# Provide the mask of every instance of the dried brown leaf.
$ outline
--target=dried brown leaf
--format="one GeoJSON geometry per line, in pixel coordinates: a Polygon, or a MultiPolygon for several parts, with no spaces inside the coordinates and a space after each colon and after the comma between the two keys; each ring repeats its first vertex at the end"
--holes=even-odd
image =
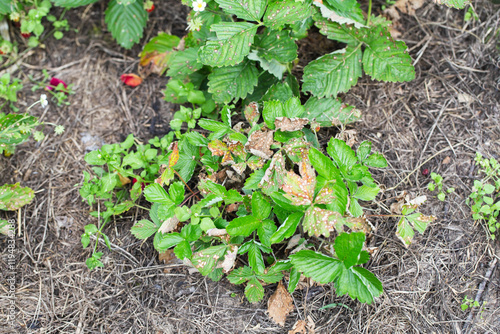
{"type": "Polygon", "coordinates": [[[268,303],[268,309],[269,317],[278,324],[283,327],[285,324],[286,318],[290,312],[294,309],[293,303],[293,299],[284,286],[281,281],[280,281],[274,294],[269,298],[268,303]]]}
{"type": "Polygon", "coordinates": [[[251,153],[255,155],[264,159],[270,159],[274,152],[270,148],[273,143],[273,131],[266,131],[260,130],[254,132],[250,135],[246,144],[245,145],[245,149],[251,153]]]}
{"type": "Polygon", "coordinates": [[[303,118],[294,118],[280,117],[276,117],[275,122],[274,122],[277,130],[286,131],[295,131],[300,130],[306,125],[309,123],[309,119],[303,118]]]}
{"type": "Polygon", "coordinates": [[[179,222],[179,218],[178,220],[176,216],[172,216],[174,217],[169,218],[163,222],[159,230],[161,232],[164,234],[172,231],[176,229],[179,222]]]}

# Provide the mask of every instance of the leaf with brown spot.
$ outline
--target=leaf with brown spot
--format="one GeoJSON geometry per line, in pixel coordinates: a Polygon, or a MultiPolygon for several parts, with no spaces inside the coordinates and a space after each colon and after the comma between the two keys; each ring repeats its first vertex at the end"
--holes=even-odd
{"type": "Polygon", "coordinates": [[[244,111],[244,115],[246,119],[250,124],[252,126],[254,126],[258,121],[260,117],[259,106],[256,102],[251,102],[245,107],[244,111]]]}
{"type": "Polygon", "coordinates": [[[279,152],[273,156],[271,162],[269,166],[265,172],[264,176],[258,185],[263,188],[263,192],[269,195],[283,186],[285,179],[286,172],[285,167],[285,161],[283,156],[281,152],[279,152]]]}
{"type": "Polygon", "coordinates": [[[329,237],[331,231],[336,230],[340,232],[345,224],[345,220],[340,213],[332,211],[326,209],[322,209],[314,206],[312,206],[306,211],[302,225],[303,224],[304,231],[311,235],[318,236],[323,235],[329,237]]]}
{"type": "Polygon", "coordinates": [[[163,261],[165,265],[166,264],[170,264],[176,261],[176,257],[173,249],[169,249],[157,255],[160,262],[163,261]]]}
{"type": "Polygon", "coordinates": [[[269,298],[268,303],[268,312],[269,316],[272,320],[278,324],[283,327],[285,324],[286,318],[290,312],[294,310],[293,299],[280,280],[274,294],[269,298]]]}
{"type": "Polygon", "coordinates": [[[172,152],[169,158],[169,161],[168,168],[175,166],[179,159],[179,153],[178,142],[174,142],[176,143],[173,143],[172,152]]]}
{"type": "Polygon", "coordinates": [[[275,122],[275,126],[277,130],[286,131],[294,131],[301,130],[306,125],[309,123],[309,119],[305,118],[294,118],[280,117],[276,117],[275,122]]]}
{"type": "Polygon", "coordinates": [[[176,229],[179,222],[180,222],[179,219],[178,220],[176,216],[173,216],[164,221],[160,227],[158,231],[164,234],[165,234],[172,231],[176,229]]]}
{"type": "Polygon", "coordinates": [[[228,149],[227,144],[222,141],[218,139],[214,139],[208,144],[208,148],[214,156],[224,156],[228,151],[228,149]]]}

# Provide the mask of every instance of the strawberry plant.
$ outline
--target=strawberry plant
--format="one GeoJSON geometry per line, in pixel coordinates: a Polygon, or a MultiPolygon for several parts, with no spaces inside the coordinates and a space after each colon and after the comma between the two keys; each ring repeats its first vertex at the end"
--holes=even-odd
{"type": "MultiPolygon", "coordinates": [[[[80,194],[95,210],[90,214],[98,218],[98,225],[87,225],[81,241],[84,247],[90,246],[91,237],[96,241],[86,266],[92,269],[103,265],[97,243],[100,236],[111,247],[103,229],[111,219],[135,206],[149,209],[149,216],[134,223],[130,232],[140,240],[152,237],[155,250],[162,252],[172,249],[178,258],[213,280],[220,280],[224,275],[234,284],[246,284],[245,295],[250,302],[257,302],[264,297],[264,285],[288,278],[288,291],[293,293],[304,276],[321,283],[333,282],[338,295],[347,295],[362,302],[370,303],[383,292],[381,282],[363,266],[370,260],[370,254],[363,248],[372,228],[363,209],[381,192],[369,168],[384,168],[388,164],[381,154],[372,151],[371,142],[361,142],[355,150],[340,138],[329,138],[326,145],[321,144],[322,127],[343,126],[359,119],[361,115],[357,108],[343,104],[339,97],[355,85],[364,73],[376,81],[401,82],[413,80],[415,73],[406,45],[391,36],[388,29],[390,22],[384,18],[371,15],[371,0],[366,18],[357,1],[310,0],[184,1],[193,9],[188,18],[189,33],[182,38],[161,33],[146,44],[140,56],[139,76],[128,74],[122,79],[125,84],[136,87],[149,74],[167,75],[170,79],[164,92],[166,100],[183,105],[170,123],[172,131],[166,137],[153,139],[147,144],[140,144],[130,136],[121,144],[104,145],[100,150],[88,153],[84,159],[92,166],[93,174],[86,172],[80,194]],[[298,41],[305,38],[313,24],[327,38],[336,41],[342,48],[313,60],[301,69],[296,66],[298,41]],[[291,253],[282,246],[286,243],[294,245],[291,253]],[[142,196],[149,204],[142,204],[142,196]]],[[[422,234],[434,219],[415,211],[424,198],[402,200],[391,217],[398,217],[396,233],[407,247],[412,243],[415,229],[422,234]]],[[[120,26],[120,15],[113,14],[140,1],[110,2],[106,20],[120,26]]],[[[141,26],[144,16],[137,16],[134,25],[141,26]]],[[[460,1],[450,1],[451,6],[465,5],[460,1]]]]}

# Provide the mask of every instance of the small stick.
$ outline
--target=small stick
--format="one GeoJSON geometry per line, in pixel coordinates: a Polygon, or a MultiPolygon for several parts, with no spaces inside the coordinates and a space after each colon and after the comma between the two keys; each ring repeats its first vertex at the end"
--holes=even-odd
{"type": "Polygon", "coordinates": [[[192,194],[199,200],[200,200],[198,196],[196,194],[187,184],[176,170],[172,168],[172,169],[174,172],[180,179],[192,194]]]}
{"type": "MultiPolygon", "coordinates": [[[[489,281],[497,263],[497,258],[495,257],[490,263],[489,269],[487,271],[483,280],[479,286],[479,288],[475,298],[475,300],[478,304],[480,302],[482,295],[485,290],[486,285],[489,281]]],[[[471,308],[470,312],[467,318],[466,322],[463,327],[462,332],[466,333],[466,331],[471,322],[473,318],[474,308],[471,308]]],[[[472,330],[473,326],[472,326],[469,331],[472,330]]]]}

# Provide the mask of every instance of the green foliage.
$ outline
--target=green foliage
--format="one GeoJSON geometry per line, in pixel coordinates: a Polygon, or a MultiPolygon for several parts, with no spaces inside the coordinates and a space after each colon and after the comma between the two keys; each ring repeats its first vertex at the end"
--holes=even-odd
{"type": "Polygon", "coordinates": [[[25,205],[29,204],[33,200],[34,196],[34,191],[27,187],[21,187],[19,183],[14,184],[6,184],[0,187],[0,210],[15,211],[25,205]]]}
{"type": "Polygon", "coordinates": [[[473,220],[483,220],[487,225],[492,239],[496,239],[496,234],[500,229],[500,222],[499,218],[500,210],[500,164],[496,159],[492,158],[488,159],[483,157],[480,153],[476,153],[475,163],[480,168],[479,173],[484,175],[481,180],[475,180],[472,191],[467,200],[467,204],[471,206],[473,220]]]}
{"type": "Polygon", "coordinates": [[[105,13],[105,21],[109,30],[120,46],[129,49],[142,38],[143,31],[147,23],[148,16],[146,10],[144,9],[142,1],[125,1],[111,0],[105,13]]]}
{"type": "Polygon", "coordinates": [[[444,191],[444,185],[442,176],[436,173],[432,172],[430,176],[433,181],[433,182],[429,183],[428,185],[428,189],[429,191],[433,191],[437,190],[438,194],[437,193],[437,197],[440,201],[444,201],[446,198],[446,193],[448,194],[453,193],[455,189],[453,188],[448,188],[444,191]]]}
{"type": "Polygon", "coordinates": [[[0,99],[4,99],[6,101],[1,105],[0,110],[8,103],[10,103],[10,108],[15,111],[19,110],[13,105],[13,102],[17,102],[17,92],[24,88],[19,79],[13,79],[11,83],[11,78],[9,73],[4,73],[0,78],[0,99]]]}

